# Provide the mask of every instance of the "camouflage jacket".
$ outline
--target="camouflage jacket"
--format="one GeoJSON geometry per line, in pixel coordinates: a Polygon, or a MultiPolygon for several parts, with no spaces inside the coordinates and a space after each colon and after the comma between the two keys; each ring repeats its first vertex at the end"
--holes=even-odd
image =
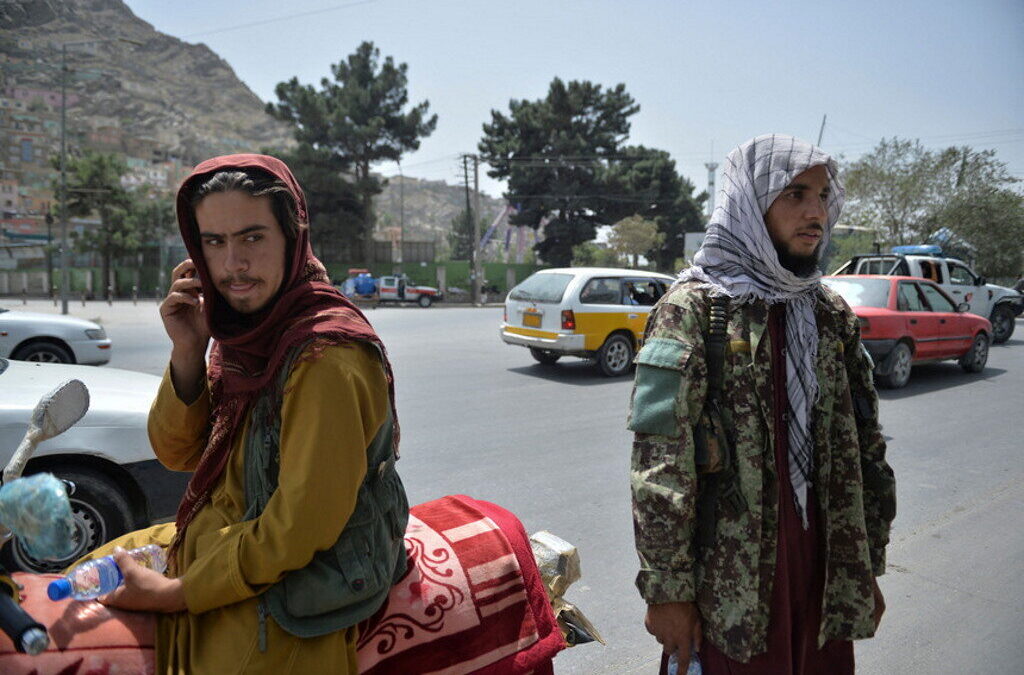
{"type": "MultiPolygon", "coordinates": [[[[778,525],[778,495],[772,419],[773,406],[767,303],[730,305],[722,401],[724,426],[733,443],[739,486],[747,505],[739,514],[718,508],[717,536],[710,550],[699,550],[695,543],[697,482],[692,428],[700,416],[707,393],[705,346],[710,302],[706,293],[690,283],[673,286],[650,314],[637,364],[628,428],[635,432],[631,470],[636,545],[642,566],[636,584],[647,603],[697,602],[702,616],[704,634],[729,657],[744,662],[766,649],[778,525]]],[[[819,640],[870,638],[874,633],[872,580],[883,573],[891,520],[895,514],[895,480],[885,460],[885,445],[877,419],[878,403],[872,380],[872,363],[860,343],[858,319],[838,295],[822,286],[815,310],[820,339],[816,369],[821,394],[812,414],[812,433],[815,439],[812,484],[820,511],[819,526],[825,542],[826,576],[819,640]]]]}

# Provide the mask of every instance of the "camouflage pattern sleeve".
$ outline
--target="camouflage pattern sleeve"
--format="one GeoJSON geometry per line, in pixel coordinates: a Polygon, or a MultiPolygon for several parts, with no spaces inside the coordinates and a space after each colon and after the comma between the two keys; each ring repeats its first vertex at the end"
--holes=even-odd
{"type": "Polygon", "coordinates": [[[873,380],[873,366],[871,358],[860,341],[860,332],[857,316],[847,307],[844,313],[845,335],[844,353],[857,427],[864,489],[864,504],[867,535],[873,575],[879,576],[885,573],[885,549],[889,541],[890,527],[896,512],[896,494],[894,473],[885,459],[886,445],[878,419],[878,399],[873,380]]]}
{"type": "Polygon", "coordinates": [[[636,547],[640,561],[640,570],[636,582],[642,596],[648,604],[695,600],[695,584],[693,543],[696,523],[696,481],[692,425],[699,415],[706,395],[706,379],[704,375],[704,344],[696,311],[664,300],[651,314],[645,333],[645,342],[636,359],[637,367],[630,408],[629,427],[635,433],[631,464],[632,505],[636,547]]]}

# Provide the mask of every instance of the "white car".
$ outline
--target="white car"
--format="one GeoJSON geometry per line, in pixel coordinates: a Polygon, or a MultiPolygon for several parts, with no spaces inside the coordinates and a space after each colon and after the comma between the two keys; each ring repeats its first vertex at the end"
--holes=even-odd
{"type": "Polygon", "coordinates": [[[47,471],[73,484],[74,490],[70,497],[76,528],[76,548],[66,559],[46,561],[31,558],[17,540],[0,550],[0,559],[8,568],[44,572],[59,571],[85,553],[121,534],[173,516],[190,474],[166,470],[156,459],[146,434],[149,409],[159,387],[160,377],[113,368],[96,369],[85,366],[19,362],[0,358],[0,467],[6,465],[24,435],[34,407],[41,397],[69,379],[80,379],[90,391],[90,409],[84,418],[64,433],[40,444],[25,470],[25,475],[47,471]]]}
{"type": "Polygon", "coordinates": [[[111,342],[102,326],[90,321],[68,316],[17,311],[0,308],[0,357],[23,361],[91,365],[103,365],[111,360],[111,342]]]}

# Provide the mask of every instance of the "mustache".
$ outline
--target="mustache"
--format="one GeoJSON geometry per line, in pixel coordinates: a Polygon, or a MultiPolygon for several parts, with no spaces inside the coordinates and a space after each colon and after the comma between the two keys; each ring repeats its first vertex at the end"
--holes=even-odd
{"type": "Polygon", "coordinates": [[[218,286],[227,286],[235,284],[253,284],[258,282],[260,280],[244,275],[236,275],[238,276],[227,277],[218,281],[218,286]]]}
{"type": "Polygon", "coordinates": [[[808,232],[809,231],[815,231],[824,234],[824,228],[821,224],[817,223],[812,223],[806,228],[802,231],[808,232]]]}

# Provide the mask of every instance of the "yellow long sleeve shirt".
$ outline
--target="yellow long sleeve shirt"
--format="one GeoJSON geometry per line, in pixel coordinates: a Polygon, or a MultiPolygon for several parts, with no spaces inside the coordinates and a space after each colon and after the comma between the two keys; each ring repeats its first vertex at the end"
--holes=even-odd
{"type": "MultiPolygon", "coordinates": [[[[298,362],[288,378],[281,413],[279,485],[260,517],[244,522],[244,431],[236,437],[229,462],[209,501],[189,526],[177,556],[188,612],[159,615],[156,646],[158,673],[356,673],[355,627],[316,638],[299,638],[286,633],[268,615],[266,652],[258,651],[259,622],[256,597],[287,572],[304,567],[318,550],[329,548],[337,540],[355,506],[358,489],[366,473],[366,450],[388,417],[388,388],[382,364],[374,348],[363,345],[326,347],[318,360],[298,362]]],[[[159,460],[171,470],[193,471],[206,444],[211,404],[208,389],[191,405],[184,404],[176,394],[167,372],[149,415],[149,437],[159,460]]],[[[108,544],[132,547],[155,541],[166,546],[175,532],[173,523],[130,534],[108,544]]]]}

